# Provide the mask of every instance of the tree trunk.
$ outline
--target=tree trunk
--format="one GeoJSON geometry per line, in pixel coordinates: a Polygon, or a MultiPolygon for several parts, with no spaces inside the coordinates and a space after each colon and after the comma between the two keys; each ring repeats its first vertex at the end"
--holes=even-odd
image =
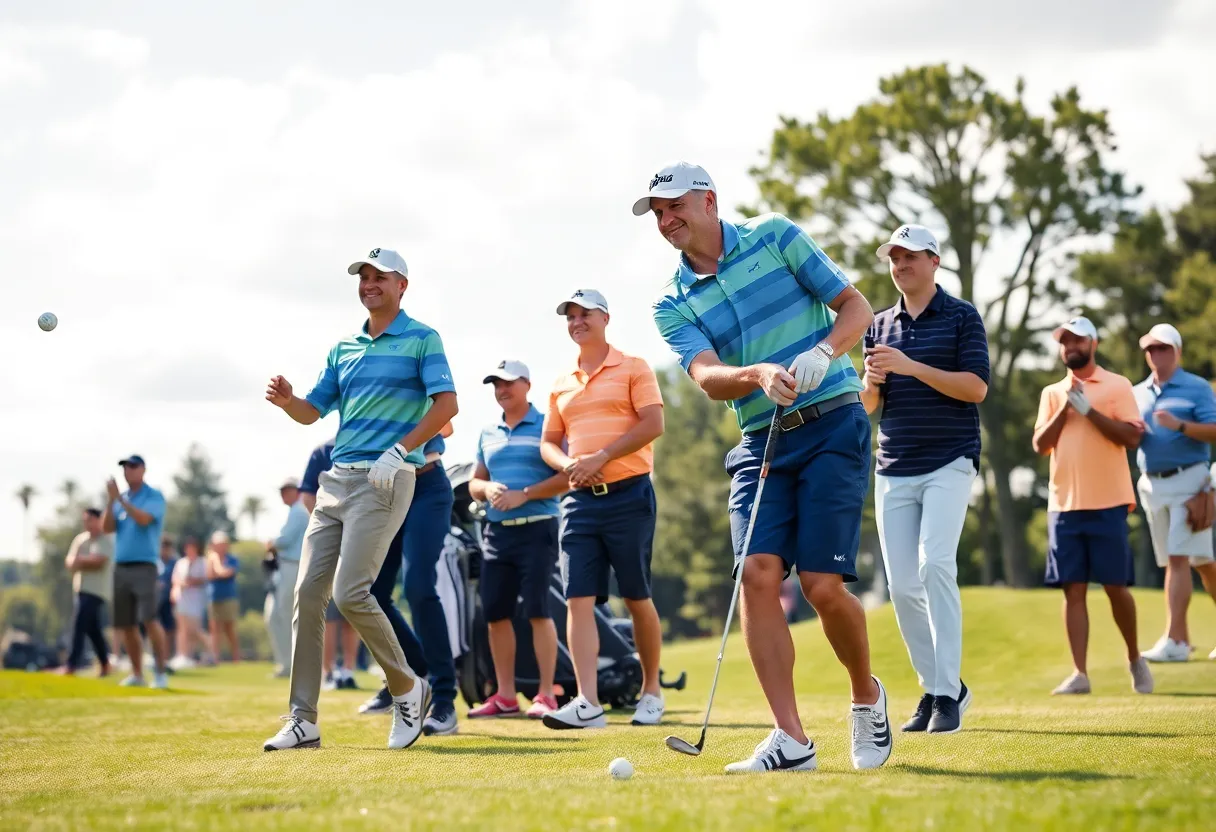
{"type": "Polygon", "coordinates": [[[990,455],[990,463],[994,476],[997,501],[997,518],[1001,539],[1001,552],[1005,576],[1008,585],[1015,587],[1030,587],[1029,568],[1023,524],[1018,522],[1017,511],[1010,483],[1011,466],[997,455],[990,455]]]}
{"type": "Polygon", "coordinates": [[[986,586],[992,586],[998,579],[998,573],[1000,558],[1000,554],[998,546],[998,537],[992,534],[992,526],[993,517],[991,488],[985,482],[980,507],[980,526],[982,553],[981,564],[981,583],[986,586]]]}

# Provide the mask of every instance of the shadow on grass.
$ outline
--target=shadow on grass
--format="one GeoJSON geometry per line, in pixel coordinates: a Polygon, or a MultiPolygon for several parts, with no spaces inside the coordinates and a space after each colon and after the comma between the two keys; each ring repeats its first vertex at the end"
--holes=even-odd
{"type": "MultiPolygon", "coordinates": [[[[570,748],[560,745],[538,746],[516,745],[517,738],[507,737],[499,737],[503,741],[499,744],[470,746],[420,744],[409,749],[410,753],[463,756],[468,755],[543,755],[568,752],[570,748]]],[[[379,752],[389,755],[400,755],[403,751],[390,749],[383,746],[343,746],[342,751],[359,752],[379,752]]]]}
{"type": "Polygon", "coordinates": [[[481,739],[528,743],[579,742],[579,737],[571,735],[564,735],[555,733],[552,735],[534,736],[472,732],[462,730],[457,736],[461,738],[474,737],[481,739]]]}
{"type": "Polygon", "coordinates": [[[946,769],[928,766],[898,764],[893,768],[919,775],[953,777],[963,779],[986,780],[996,782],[1037,782],[1059,780],[1078,782],[1090,782],[1129,779],[1123,776],[1114,775],[1098,772],[1067,770],[1061,771],[1032,771],[1020,770],[987,772],[946,769]]]}
{"type": "Polygon", "coordinates": [[[1158,692],[1154,694],[1155,696],[1170,697],[1183,697],[1206,698],[1216,698],[1216,691],[1211,692],[1158,692]]]}
{"type": "MultiPolygon", "coordinates": [[[[966,729],[968,734],[1009,734],[1047,736],[1065,736],[1097,738],[1101,737],[1122,738],[1174,738],[1196,736],[1195,732],[1179,732],[1173,733],[1129,730],[1107,731],[1026,729],[979,728],[966,729]]],[[[1199,734],[1203,736],[1208,734],[1199,734]]]]}

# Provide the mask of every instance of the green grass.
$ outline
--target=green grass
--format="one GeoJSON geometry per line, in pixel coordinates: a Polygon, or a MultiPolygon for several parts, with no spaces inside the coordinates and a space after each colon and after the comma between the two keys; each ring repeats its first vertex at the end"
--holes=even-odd
{"type": "MultiPolygon", "coordinates": [[[[796,626],[797,684],[804,721],[820,750],[818,773],[728,777],[721,773],[724,763],[746,756],[770,724],[739,635],[731,636],[706,752],[698,759],[674,755],[661,742],[669,732],[695,739],[716,656],[717,639],[668,648],[662,662],[669,674],[687,669],[691,685],[682,693],[668,691],[669,725],[635,729],[615,715],[608,730],[572,736],[526,721],[462,722],[459,737],[424,739],[405,753],[384,750],[388,717],[358,717],[354,710],[368,692],[322,694],[323,749],[264,755],[260,742],[279,728],[276,717],[285,711],[286,682],[269,680],[265,664],[178,673],[171,693],[118,689],[111,680],[67,679],[16,672],[0,673],[0,827],[8,829],[214,828],[309,829],[671,829],[1211,829],[1216,797],[1216,663],[1205,660],[1216,635],[1216,608],[1198,595],[1191,611],[1194,639],[1204,647],[1188,665],[1154,666],[1158,694],[1148,697],[1134,695],[1103,593],[1090,593],[1092,696],[1066,699],[1047,695],[1069,670],[1056,592],[973,589],[965,592],[965,678],[976,697],[962,733],[943,737],[896,735],[892,760],[879,771],[855,772],[848,761],[846,681],[816,622],[796,626]],[[605,768],[618,755],[632,760],[637,774],[628,782],[611,781],[605,768]]],[[[875,668],[891,692],[891,717],[897,726],[914,706],[919,693],[889,607],[871,613],[869,629],[875,668]]],[[[1141,640],[1146,647],[1159,635],[1163,614],[1161,593],[1138,592],[1141,640]]]]}

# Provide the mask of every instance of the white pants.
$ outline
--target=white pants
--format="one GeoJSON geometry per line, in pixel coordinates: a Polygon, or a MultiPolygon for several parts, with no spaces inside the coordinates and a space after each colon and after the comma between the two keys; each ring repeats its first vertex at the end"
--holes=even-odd
{"type": "Polygon", "coordinates": [[[1185,502],[1197,493],[1209,481],[1210,473],[1208,463],[1199,463],[1168,478],[1150,477],[1143,473],[1138,482],[1138,489],[1148,522],[1157,565],[1162,568],[1167,567],[1169,556],[1189,556],[1192,565],[1200,566],[1213,561],[1213,533],[1211,529],[1193,533],[1188,523],[1185,502]]]}
{"type": "Polygon", "coordinates": [[[292,621],[295,585],[298,579],[299,562],[280,559],[273,593],[268,593],[264,609],[265,621],[270,639],[274,663],[285,671],[290,671],[292,652],[292,621]]]}
{"type": "Polygon", "coordinates": [[[957,550],[976,473],[972,461],[962,457],[929,474],[907,477],[876,476],[876,520],[896,619],[922,687],[928,694],[958,697],[961,689],[962,612],[957,580],[957,550]]]}

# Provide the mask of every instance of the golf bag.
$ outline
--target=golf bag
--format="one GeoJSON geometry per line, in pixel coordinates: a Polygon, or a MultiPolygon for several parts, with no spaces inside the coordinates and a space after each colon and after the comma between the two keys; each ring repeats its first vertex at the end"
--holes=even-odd
{"type": "MultiPolygon", "coordinates": [[[[476,466],[470,462],[451,466],[447,470],[454,491],[453,526],[452,538],[460,542],[466,581],[465,597],[468,617],[468,650],[458,663],[458,680],[462,696],[470,707],[482,702],[496,691],[497,685],[488,639],[488,629],[481,606],[479,585],[482,557],[481,532],[485,519],[484,510],[472,500],[467,487],[476,466]]],[[[635,706],[642,688],[642,667],[636,651],[631,620],[615,617],[608,604],[596,605],[595,613],[600,643],[598,666],[598,688],[600,701],[615,708],[631,708],[635,706]]],[[[555,695],[560,705],[569,701],[577,692],[573,663],[566,642],[566,606],[561,577],[555,573],[549,587],[548,602],[558,635],[558,650],[555,674],[555,695]]],[[[535,697],[539,688],[539,670],[533,649],[532,628],[520,602],[513,620],[516,639],[515,681],[517,690],[529,699],[535,697]]],[[[685,673],[672,683],[662,681],[663,687],[682,690],[686,681],[685,673]]]]}

